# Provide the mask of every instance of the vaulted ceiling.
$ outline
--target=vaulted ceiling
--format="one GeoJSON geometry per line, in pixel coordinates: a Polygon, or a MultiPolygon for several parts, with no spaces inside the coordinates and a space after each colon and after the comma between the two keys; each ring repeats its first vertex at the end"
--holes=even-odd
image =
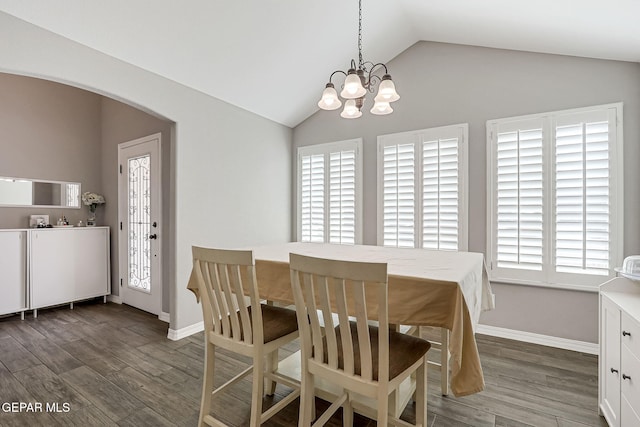
{"type": "MultiPolygon", "coordinates": [[[[60,2],[45,0],[0,0],[0,10],[75,41],[290,127],[294,127],[317,110],[316,103],[332,70],[348,68],[351,58],[357,59],[358,0],[111,0],[67,0],[60,2]]],[[[363,53],[365,60],[388,62],[416,42],[423,40],[627,61],[640,62],[640,1],[632,0],[363,0],[363,53]]]]}

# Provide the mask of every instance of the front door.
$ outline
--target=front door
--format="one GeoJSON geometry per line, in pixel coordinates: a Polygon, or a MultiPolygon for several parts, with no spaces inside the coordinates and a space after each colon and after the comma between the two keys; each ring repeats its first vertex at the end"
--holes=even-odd
{"type": "Polygon", "coordinates": [[[160,134],[156,134],[119,145],[119,226],[120,295],[123,303],[157,315],[162,312],[161,249],[162,236],[160,232],[161,215],[160,134]]]}

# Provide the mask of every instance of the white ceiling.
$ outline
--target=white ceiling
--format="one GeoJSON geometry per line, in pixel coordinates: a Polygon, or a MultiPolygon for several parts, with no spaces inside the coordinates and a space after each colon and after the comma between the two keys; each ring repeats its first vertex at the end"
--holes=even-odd
{"type": "MultiPolygon", "coordinates": [[[[317,110],[316,103],[332,70],[348,68],[351,59],[357,57],[357,0],[345,0],[65,0],[61,2],[46,0],[0,0],[0,10],[78,42],[293,128],[317,110]]],[[[640,62],[640,0],[363,0],[363,52],[365,61],[387,62],[418,41],[425,40],[530,51],[640,62]]]]}

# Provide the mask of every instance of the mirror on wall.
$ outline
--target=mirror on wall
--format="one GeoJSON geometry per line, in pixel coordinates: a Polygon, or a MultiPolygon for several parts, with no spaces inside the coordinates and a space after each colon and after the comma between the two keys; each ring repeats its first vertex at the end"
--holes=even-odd
{"type": "Polygon", "coordinates": [[[4,177],[0,177],[0,206],[4,206],[25,207],[29,206],[38,207],[50,207],[81,208],[81,201],[80,203],[81,188],[80,183],[18,178],[4,177]]]}

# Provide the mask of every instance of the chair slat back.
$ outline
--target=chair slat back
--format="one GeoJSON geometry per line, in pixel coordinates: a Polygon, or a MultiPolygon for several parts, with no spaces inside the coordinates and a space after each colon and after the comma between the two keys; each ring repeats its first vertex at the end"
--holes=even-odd
{"type": "Polygon", "coordinates": [[[313,357],[314,361],[325,364],[332,369],[338,369],[338,343],[343,349],[343,371],[351,375],[355,375],[354,350],[360,354],[360,377],[371,381],[374,376],[374,362],[369,331],[369,320],[376,319],[379,323],[379,342],[378,379],[388,380],[388,324],[387,301],[387,265],[382,263],[371,263],[329,260],[305,256],[291,253],[290,257],[291,279],[299,326],[303,358],[313,357]],[[355,342],[350,323],[349,315],[355,317],[357,336],[357,342],[355,342]],[[368,308],[367,301],[373,300],[377,306],[375,312],[368,308]],[[323,320],[325,326],[323,331],[321,325],[323,320]],[[334,319],[333,313],[337,313],[337,319],[334,319]]]}
{"type": "Polygon", "coordinates": [[[205,248],[193,246],[192,251],[196,276],[202,301],[203,316],[205,324],[205,330],[216,334],[227,339],[247,344],[262,343],[263,339],[262,321],[253,256],[252,251],[226,250],[205,248]]]}

